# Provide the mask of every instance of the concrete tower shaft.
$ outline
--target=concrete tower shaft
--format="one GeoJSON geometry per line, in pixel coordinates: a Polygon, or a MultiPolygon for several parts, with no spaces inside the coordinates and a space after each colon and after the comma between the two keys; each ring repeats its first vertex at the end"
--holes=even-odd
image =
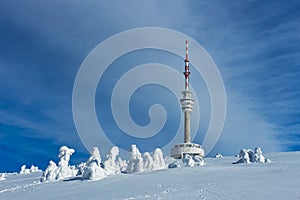
{"type": "Polygon", "coordinates": [[[181,106],[184,116],[184,143],[190,143],[190,114],[192,111],[193,106],[194,102],[194,100],[192,97],[192,92],[188,90],[184,90],[183,92],[182,90],[183,97],[181,100],[180,98],[181,106]]]}

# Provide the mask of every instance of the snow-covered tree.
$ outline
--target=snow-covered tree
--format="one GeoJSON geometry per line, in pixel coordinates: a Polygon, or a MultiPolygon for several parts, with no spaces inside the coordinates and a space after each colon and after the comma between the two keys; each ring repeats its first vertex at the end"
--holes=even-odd
{"type": "Polygon", "coordinates": [[[168,168],[178,168],[183,166],[181,164],[183,163],[181,163],[177,160],[173,162],[168,165],[168,168]]]}
{"type": "Polygon", "coordinates": [[[4,173],[0,173],[0,181],[2,181],[6,180],[5,175],[4,173]]]}
{"type": "Polygon", "coordinates": [[[115,146],[113,147],[112,147],[108,155],[107,154],[107,159],[103,162],[104,168],[106,171],[108,175],[113,175],[121,173],[121,168],[123,168],[124,163],[120,157],[118,157],[119,153],[119,148],[115,146]]]}
{"type": "Polygon", "coordinates": [[[128,166],[128,162],[125,160],[123,160],[119,157],[118,156],[117,163],[119,166],[121,172],[126,172],[127,166],[128,166]]]}
{"type": "Polygon", "coordinates": [[[22,165],[20,170],[19,174],[27,174],[35,172],[38,172],[42,170],[39,170],[37,166],[31,165],[32,166],[28,169],[27,170],[26,165],[22,165]]]}
{"type": "Polygon", "coordinates": [[[265,163],[266,161],[265,157],[263,156],[262,151],[260,147],[256,147],[254,151],[254,161],[256,162],[265,163]]]}
{"type": "Polygon", "coordinates": [[[55,181],[57,178],[57,171],[58,167],[57,167],[56,163],[51,160],[50,159],[48,167],[46,169],[43,173],[41,180],[42,182],[49,181],[55,181]]]}
{"type": "Polygon", "coordinates": [[[192,157],[191,155],[187,154],[185,154],[182,159],[182,162],[186,165],[184,166],[191,167],[195,166],[195,162],[192,157]]]}
{"type": "Polygon", "coordinates": [[[30,169],[30,173],[38,172],[42,171],[38,168],[38,166],[31,165],[30,169]]]}
{"type": "Polygon", "coordinates": [[[20,174],[26,174],[30,173],[29,170],[30,169],[26,169],[26,165],[22,165],[20,170],[19,173],[20,174]]]}
{"type": "Polygon", "coordinates": [[[237,155],[241,158],[239,160],[233,163],[233,164],[244,163],[248,164],[249,162],[253,163],[257,162],[262,163],[270,162],[270,160],[265,158],[262,153],[262,151],[260,147],[256,147],[254,151],[251,149],[241,149],[239,155],[237,155]]]}
{"type": "Polygon", "coordinates": [[[139,150],[135,144],[132,144],[130,148],[129,147],[129,151],[131,158],[131,160],[130,160],[126,169],[126,173],[143,172],[144,170],[144,165],[142,156],[139,150]]]}
{"type": "Polygon", "coordinates": [[[99,149],[96,147],[94,147],[90,153],[90,156],[87,161],[82,174],[82,179],[93,180],[99,180],[104,178],[107,176],[106,172],[101,166],[101,159],[99,149]]]}
{"type": "Polygon", "coordinates": [[[153,156],[153,163],[154,167],[153,170],[167,169],[165,168],[167,168],[165,163],[162,151],[160,148],[156,148],[154,151],[153,156]]]}
{"type": "Polygon", "coordinates": [[[57,180],[61,180],[66,178],[70,178],[76,176],[76,175],[78,171],[74,166],[70,166],[69,164],[70,156],[76,151],[73,149],[71,149],[65,146],[62,146],[59,150],[59,154],[58,156],[60,160],[58,164],[57,175],[57,180]]]}
{"type": "Polygon", "coordinates": [[[60,147],[58,157],[60,159],[57,166],[53,161],[49,161],[49,165],[48,166],[44,172],[42,176],[41,181],[49,181],[62,180],[68,178],[75,177],[78,171],[74,166],[70,166],[69,164],[70,156],[76,151],[73,149],[71,149],[65,146],[61,146],[63,147],[60,147]]]}
{"type": "Polygon", "coordinates": [[[86,163],[88,165],[93,162],[94,162],[99,166],[101,166],[101,160],[102,162],[99,149],[97,147],[93,147],[93,148],[90,153],[90,156],[86,163]]]}
{"type": "Polygon", "coordinates": [[[224,156],[222,154],[218,153],[215,155],[215,158],[222,158],[224,156]]]}
{"type": "Polygon", "coordinates": [[[144,160],[144,171],[152,171],[154,168],[154,162],[152,156],[151,157],[150,153],[146,152],[143,154],[144,160]]]}
{"type": "Polygon", "coordinates": [[[204,161],[203,157],[202,157],[198,155],[194,155],[193,158],[193,159],[195,162],[195,166],[203,166],[204,165],[204,161]]]}
{"type": "Polygon", "coordinates": [[[241,163],[246,163],[246,164],[250,163],[250,158],[248,152],[248,150],[246,149],[241,149],[239,154],[238,155],[240,159],[232,164],[236,164],[241,163]]]}

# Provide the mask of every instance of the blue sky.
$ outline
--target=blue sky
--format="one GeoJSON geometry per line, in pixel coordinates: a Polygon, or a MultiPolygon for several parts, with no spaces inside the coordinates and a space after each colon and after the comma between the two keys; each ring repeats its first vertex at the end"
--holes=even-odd
{"type": "MultiPolygon", "coordinates": [[[[217,152],[229,155],[237,153],[241,147],[252,148],[260,145],[264,151],[300,151],[299,121],[300,117],[300,67],[300,3],[296,1],[202,1],[94,1],[17,1],[1,0],[0,6],[0,171],[17,171],[22,164],[35,165],[45,168],[50,159],[57,161],[57,150],[63,144],[77,149],[71,161],[77,163],[86,159],[89,154],[80,140],[73,121],[72,108],[72,90],[77,71],[85,58],[98,44],[113,35],[129,29],[149,26],[169,28],[183,33],[193,38],[205,48],[219,68],[225,85],[228,106],[226,122],[221,136],[211,155],[217,152]]],[[[169,93],[154,85],[137,92],[134,97],[138,108],[131,107],[132,117],[139,125],[146,125],[150,119],[145,116],[145,107],[168,98],[172,99],[169,93]],[[162,99],[148,99],[154,91],[165,94],[162,99]]],[[[179,71],[183,69],[183,63],[179,58],[157,51],[134,52],[125,59],[116,61],[107,72],[113,78],[120,73],[116,68],[118,64],[127,64],[127,71],[130,64],[153,62],[160,62],[171,65],[180,65],[179,71]],[[137,58],[136,63],[132,61],[137,58]]],[[[201,143],[208,121],[205,112],[201,119],[202,126],[194,141],[201,143]]],[[[169,106],[166,111],[178,114],[179,105],[173,97],[172,102],[161,103],[169,106]]],[[[174,117],[166,125],[166,130],[171,131],[174,124],[178,123],[178,118],[174,117]]],[[[109,92],[108,88],[99,86],[96,98],[109,92]]],[[[110,105],[107,101],[101,100],[95,107],[100,110],[102,105],[110,105]]],[[[201,77],[194,76],[194,85],[201,85],[201,77]]],[[[113,121],[108,118],[106,125],[114,131],[113,121]]],[[[109,150],[102,149],[103,155],[109,150]]]]}

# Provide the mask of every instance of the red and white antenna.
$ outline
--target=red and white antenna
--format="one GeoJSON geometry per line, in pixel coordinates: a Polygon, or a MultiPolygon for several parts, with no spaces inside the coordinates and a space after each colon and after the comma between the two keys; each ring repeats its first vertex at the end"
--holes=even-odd
{"type": "Polygon", "coordinates": [[[188,40],[186,40],[186,60],[184,60],[188,62],[188,40]]]}
{"type": "Polygon", "coordinates": [[[185,90],[188,90],[189,88],[189,74],[190,76],[189,67],[188,52],[188,42],[186,39],[186,59],[184,60],[185,64],[185,71],[183,73],[185,77],[185,90]]]}

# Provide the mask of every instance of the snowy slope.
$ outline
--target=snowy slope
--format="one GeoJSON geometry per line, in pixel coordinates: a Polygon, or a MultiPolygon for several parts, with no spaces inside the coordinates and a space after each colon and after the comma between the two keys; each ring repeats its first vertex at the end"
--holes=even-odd
{"type": "Polygon", "coordinates": [[[169,169],[147,173],[123,174],[108,177],[102,180],[96,181],[87,181],[75,180],[44,183],[39,182],[42,173],[22,174],[7,174],[4,181],[0,181],[0,199],[61,199],[300,199],[300,152],[290,152],[288,153],[278,153],[264,154],[273,162],[264,164],[230,164],[239,158],[234,157],[212,158],[206,158],[206,164],[201,167],[169,169]]]}

